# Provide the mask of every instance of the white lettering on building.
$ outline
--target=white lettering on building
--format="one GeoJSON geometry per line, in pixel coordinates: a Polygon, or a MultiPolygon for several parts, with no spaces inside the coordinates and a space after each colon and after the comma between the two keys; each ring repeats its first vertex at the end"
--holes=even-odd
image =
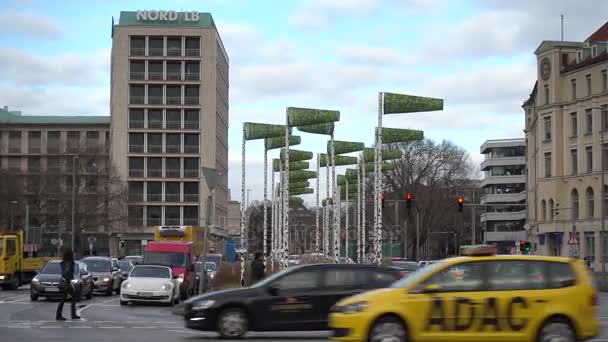
{"type": "Polygon", "coordinates": [[[188,12],[164,11],[151,10],[147,11],[142,11],[138,10],[136,14],[136,19],[139,21],[176,21],[181,19],[186,22],[195,22],[199,21],[200,16],[199,12],[194,11],[188,12]]]}

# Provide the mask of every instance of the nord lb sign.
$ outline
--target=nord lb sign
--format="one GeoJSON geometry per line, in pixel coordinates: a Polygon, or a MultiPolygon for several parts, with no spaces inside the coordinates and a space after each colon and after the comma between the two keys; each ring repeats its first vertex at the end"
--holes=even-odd
{"type": "Polygon", "coordinates": [[[188,22],[194,22],[199,20],[199,12],[194,11],[188,12],[164,11],[158,11],[154,10],[146,11],[140,11],[138,10],[136,15],[137,21],[176,21],[180,20],[188,22]]]}

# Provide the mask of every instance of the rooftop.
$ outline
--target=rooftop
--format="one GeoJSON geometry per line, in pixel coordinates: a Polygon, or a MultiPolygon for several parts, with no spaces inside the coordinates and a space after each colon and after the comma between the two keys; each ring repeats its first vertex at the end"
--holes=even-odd
{"type": "Polygon", "coordinates": [[[4,106],[3,108],[0,108],[0,124],[44,124],[51,125],[55,124],[66,125],[110,125],[110,116],[38,116],[22,115],[20,111],[9,111],[8,107],[4,106]]]}
{"type": "Polygon", "coordinates": [[[503,139],[487,140],[481,145],[480,152],[482,154],[490,153],[490,150],[494,148],[501,148],[518,147],[527,145],[524,138],[515,138],[513,139],[503,139]]]}
{"type": "Polygon", "coordinates": [[[215,24],[210,13],[193,11],[180,12],[176,11],[152,10],[139,10],[137,11],[121,11],[118,26],[160,26],[165,27],[169,26],[186,27],[211,28],[215,28],[215,24]]]}

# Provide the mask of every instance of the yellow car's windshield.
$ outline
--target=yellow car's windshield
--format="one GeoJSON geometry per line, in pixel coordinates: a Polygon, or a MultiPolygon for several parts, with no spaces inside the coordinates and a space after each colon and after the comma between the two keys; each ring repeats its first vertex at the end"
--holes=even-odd
{"type": "Polygon", "coordinates": [[[418,270],[418,271],[414,272],[399,280],[391,285],[392,288],[403,288],[415,282],[429,274],[433,273],[437,269],[444,265],[444,261],[440,261],[433,263],[428,266],[418,270]]]}
{"type": "Polygon", "coordinates": [[[0,238],[0,256],[3,256],[4,248],[4,238],[0,238]]]}

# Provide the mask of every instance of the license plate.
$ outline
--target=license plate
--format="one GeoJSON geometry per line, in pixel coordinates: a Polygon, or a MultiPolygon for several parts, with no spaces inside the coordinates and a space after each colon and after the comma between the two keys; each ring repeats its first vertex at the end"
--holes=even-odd
{"type": "Polygon", "coordinates": [[[153,296],[153,293],[149,292],[138,292],[138,296],[146,297],[150,297],[153,296]]]}
{"type": "Polygon", "coordinates": [[[45,292],[59,292],[59,289],[54,287],[47,287],[46,289],[45,287],[45,292]]]}

